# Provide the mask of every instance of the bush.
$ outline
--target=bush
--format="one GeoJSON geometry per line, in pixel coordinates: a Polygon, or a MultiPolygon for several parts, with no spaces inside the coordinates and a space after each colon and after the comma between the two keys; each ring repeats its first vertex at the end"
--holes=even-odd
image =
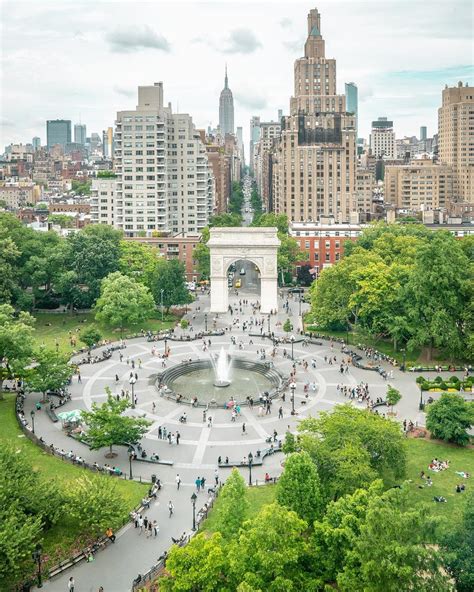
{"type": "Polygon", "coordinates": [[[425,378],[421,375],[417,377],[416,382],[418,384],[422,384],[427,382],[425,378]]]}
{"type": "Polygon", "coordinates": [[[429,406],[427,414],[426,427],[431,433],[433,437],[458,444],[464,446],[469,443],[470,438],[468,432],[471,428],[474,421],[474,406],[470,403],[465,402],[460,395],[452,393],[443,393],[439,399],[429,406]]]}
{"type": "Polygon", "coordinates": [[[434,382],[439,383],[443,382],[443,380],[441,376],[437,376],[434,380],[434,382]]]}
{"type": "Polygon", "coordinates": [[[180,321],[180,325],[183,330],[188,328],[189,326],[189,321],[185,319],[183,319],[180,321]]]}

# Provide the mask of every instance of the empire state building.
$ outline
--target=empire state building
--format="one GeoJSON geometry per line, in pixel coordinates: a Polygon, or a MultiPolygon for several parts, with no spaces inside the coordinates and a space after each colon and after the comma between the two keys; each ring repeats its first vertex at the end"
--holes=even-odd
{"type": "Polygon", "coordinates": [[[225,82],[224,89],[221,91],[219,103],[219,125],[222,138],[227,134],[234,134],[234,108],[232,92],[228,86],[227,66],[225,72],[225,82]]]}

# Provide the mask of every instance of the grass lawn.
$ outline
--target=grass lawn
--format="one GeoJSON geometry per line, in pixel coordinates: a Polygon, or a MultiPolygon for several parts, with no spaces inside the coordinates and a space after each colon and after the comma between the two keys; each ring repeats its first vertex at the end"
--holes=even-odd
{"type": "MultiPolygon", "coordinates": [[[[246,492],[246,496],[249,502],[249,507],[246,518],[249,519],[254,517],[264,505],[270,504],[275,501],[276,489],[275,484],[255,487],[247,488],[246,492]]],[[[214,532],[217,513],[213,510],[219,505],[219,499],[217,499],[213,509],[210,513],[208,518],[204,521],[200,529],[200,532],[214,532]]]]}
{"type": "MultiPolygon", "coordinates": [[[[90,471],[72,465],[49,455],[24,436],[18,425],[14,411],[14,395],[10,393],[4,393],[4,400],[0,400],[0,445],[9,444],[21,453],[44,479],[54,479],[58,486],[67,490],[72,482],[83,475],[91,475],[90,471]]],[[[45,565],[50,566],[58,562],[59,558],[65,558],[82,549],[89,538],[83,531],[80,524],[73,520],[65,513],[60,522],[47,532],[43,543],[44,553],[49,559],[45,565]]],[[[147,485],[132,481],[121,480],[111,477],[100,475],[100,478],[113,480],[117,487],[117,491],[123,498],[127,506],[130,510],[138,504],[148,489],[147,485]]]]}
{"type": "Polygon", "coordinates": [[[455,492],[456,485],[464,482],[468,490],[474,488],[474,450],[447,444],[432,440],[410,438],[406,441],[408,446],[407,465],[407,478],[413,481],[410,485],[411,498],[414,505],[421,501],[429,503],[436,514],[447,518],[448,524],[459,517],[464,506],[465,500],[465,494],[455,492]],[[451,461],[448,469],[439,473],[428,470],[428,465],[434,458],[451,461]],[[422,470],[431,477],[434,484],[430,487],[418,488],[425,482],[419,477],[422,470]],[[447,503],[437,503],[433,501],[433,496],[443,496],[447,499],[447,503]],[[454,471],[464,471],[472,476],[468,479],[463,479],[454,471]]]}
{"type": "MultiPolygon", "coordinates": [[[[79,349],[85,346],[78,338],[76,348],[72,347],[69,342],[69,332],[77,334],[83,329],[91,324],[96,324],[105,339],[116,340],[120,339],[120,330],[107,326],[98,324],[94,322],[94,315],[91,313],[79,314],[71,316],[70,314],[35,313],[36,320],[34,337],[39,344],[44,344],[49,347],[54,348],[57,340],[61,352],[70,353],[75,349],[79,349]]],[[[161,315],[157,312],[157,316],[135,326],[130,326],[124,329],[124,335],[135,333],[141,331],[142,329],[156,331],[173,327],[176,321],[175,317],[169,315],[165,315],[163,324],[161,321],[161,315]]]]}

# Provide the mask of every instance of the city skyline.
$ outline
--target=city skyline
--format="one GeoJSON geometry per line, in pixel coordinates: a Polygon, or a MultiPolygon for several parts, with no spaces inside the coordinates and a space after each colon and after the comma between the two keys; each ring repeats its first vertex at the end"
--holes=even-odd
{"type": "Polygon", "coordinates": [[[112,125],[116,111],[135,107],[135,87],[162,79],[166,86],[165,102],[171,101],[175,112],[190,113],[198,129],[218,124],[218,100],[222,85],[222,74],[226,61],[231,74],[235,105],[235,126],[243,126],[247,145],[250,117],[258,114],[263,121],[274,119],[278,108],[286,114],[292,88],[294,59],[303,55],[305,17],[309,9],[316,7],[325,14],[326,55],[338,59],[337,93],[344,93],[344,82],[353,81],[359,88],[359,135],[368,138],[371,121],[382,115],[393,121],[397,137],[418,134],[420,126],[427,126],[429,137],[437,132],[437,112],[445,83],[452,87],[459,80],[472,80],[472,65],[458,57],[471,55],[472,17],[468,2],[458,0],[448,5],[436,1],[428,12],[421,3],[393,2],[321,2],[271,3],[252,4],[250,14],[247,2],[211,3],[142,3],[146,10],[126,11],[126,4],[111,2],[93,3],[20,3],[2,2],[3,19],[2,52],[1,145],[17,142],[30,142],[34,135],[46,142],[46,119],[71,119],[73,124],[82,121],[90,131],[98,132],[112,125]],[[58,75],[68,83],[58,91],[58,75]],[[21,30],[22,44],[14,43],[21,30]],[[188,18],[181,19],[184,5],[188,18]],[[135,27],[125,29],[125,23],[135,27]]]}

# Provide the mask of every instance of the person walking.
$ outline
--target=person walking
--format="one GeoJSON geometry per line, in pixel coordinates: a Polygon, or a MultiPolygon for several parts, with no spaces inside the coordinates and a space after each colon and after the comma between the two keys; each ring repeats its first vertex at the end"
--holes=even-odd
{"type": "Polygon", "coordinates": [[[246,426],[245,421],[242,425],[242,435],[246,435],[246,426]]]}
{"type": "Polygon", "coordinates": [[[140,515],[138,517],[138,522],[139,534],[141,534],[143,529],[144,524],[144,520],[140,513],[140,515]]]}
{"type": "Polygon", "coordinates": [[[202,490],[204,491],[205,485],[206,480],[204,476],[203,476],[200,481],[200,485],[202,490]]]}
{"type": "Polygon", "coordinates": [[[198,494],[199,493],[201,485],[201,477],[200,479],[199,475],[195,481],[195,483],[197,490],[198,494]]]}
{"type": "Polygon", "coordinates": [[[170,500],[168,504],[169,514],[170,519],[173,514],[174,510],[174,506],[171,500],[170,500]]]}
{"type": "Polygon", "coordinates": [[[114,543],[116,539],[116,537],[111,527],[109,527],[106,532],[106,535],[112,543],[114,543]]]}
{"type": "Polygon", "coordinates": [[[179,431],[176,431],[176,444],[179,445],[179,441],[181,436],[179,431]]]}
{"type": "Polygon", "coordinates": [[[75,581],[73,577],[72,576],[69,578],[68,585],[68,592],[74,592],[75,588],[75,581]]]}
{"type": "Polygon", "coordinates": [[[217,486],[219,482],[219,475],[217,467],[214,472],[215,485],[217,486]]]}
{"type": "Polygon", "coordinates": [[[279,411],[278,415],[279,419],[282,419],[283,417],[283,407],[281,406],[279,407],[279,411]]]}
{"type": "Polygon", "coordinates": [[[181,479],[179,474],[177,474],[176,477],[177,490],[181,489],[180,488],[181,479]]]}
{"type": "Polygon", "coordinates": [[[156,538],[158,534],[159,530],[159,528],[156,520],[154,520],[152,524],[153,528],[153,534],[154,538],[156,538]]]}

